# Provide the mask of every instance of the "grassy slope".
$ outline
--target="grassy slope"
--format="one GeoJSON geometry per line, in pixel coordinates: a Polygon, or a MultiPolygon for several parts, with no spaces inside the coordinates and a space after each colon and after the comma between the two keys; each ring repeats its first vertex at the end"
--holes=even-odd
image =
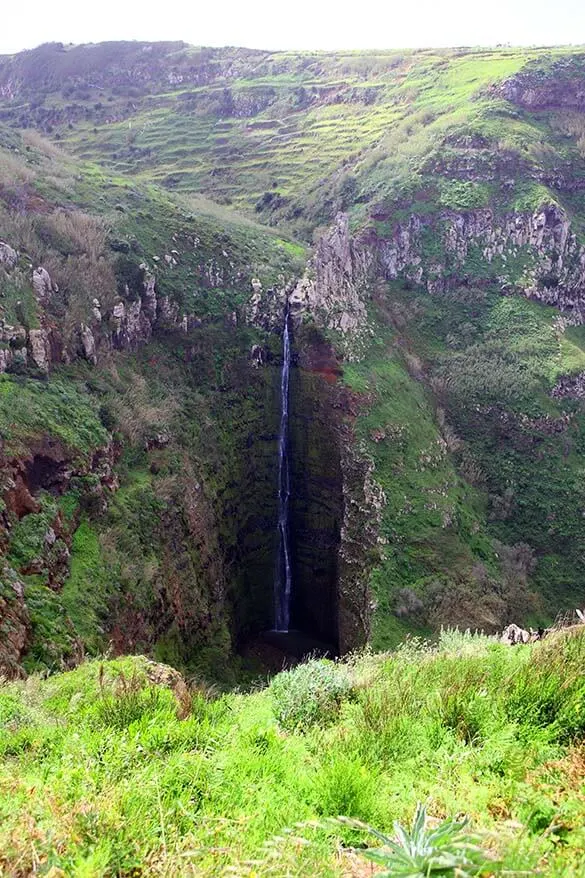
{"type": "MultiPolygon", "coordinates": [[[[134,102],[113,93],[89,93],[70,114],[54,127],[53,134],[80,155],[100,162],[115,174],[129,174],[187,192],[198,192],[248,211],[259,210],[264,219],[291,222],[303,234],[341,208],[351,208],[357,219],[363,218],[365,205],[399,195],[415,202],[417,184],[422,189],[443,172],[445,162],[456,160],[464,136],[479,135],[489,141],[472,152],[480,167],[506,163],[512,155],[512,164],[549,164],[552,157],[542,150],[543,126],[548,142],[553,136],[545,118],[539,121],[514,111],[489,94],[489,87],[531,64],[544,67],[573,55],[579,59],[578,50],[499,49],[368,53],[277,54],[251,59],[242,56],[239,74],[222,76],[220,69],[205,85],[143,86],[134,102]],[[108,108],[105,121],[97,108],[105,103],[108,108]]],[[[464,197],[478,203],[490,197],[492,186],[464,191],[464,197]]],[[[434,196],[448,205],[463,192],[448,185],[434,196]]],[[[59,98],[55,85],[45,99],[48,106],[59,98]]],[[[561,135],[557,145],[564,152],[569,148],[561,135]]],[[[537,197],[533,186],[522,198],[537,197]]]]}
{"type": "Polygon", "coordinates": [[[0,695],[0,861],[6,874],[45,873],[90,876],[148,874],[333,876],[358,873],[359,859],[346,848],[363,840],[356,832],[344,828],[315,829],[306,822],[345,814],[389,830],[394,819],[409,820],[417,801],[426,802],[433,817],[467,813],[487,849],[501,857],[509,874],[539,873],[566,878],[583,875],[582,737],[584,732],[582,663],[585,640],[581,629],[533,646],[510,649],[485,639],[446,633],[437,649],[410,643],[394,654],[354,658],[347,665],[302,667],[259,692],[208,698],[201,689],[172,691],[148,684],[142,658],[88,663],[67,674],[4,686],[0,695]],[[325,681],[320,691],[311,683],[317,673],[325,681]],[[295,826],[293,836],[270,840],[295,826]]]}

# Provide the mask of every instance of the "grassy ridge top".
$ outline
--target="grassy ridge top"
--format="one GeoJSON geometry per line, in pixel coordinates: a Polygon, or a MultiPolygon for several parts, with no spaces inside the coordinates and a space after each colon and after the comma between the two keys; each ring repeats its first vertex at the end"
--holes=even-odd
{"type": "Polygon", "coordinates": [[[581,672],[585,642],[582,628],[558,633],[543,643],[510,649],[489,638],[444,632],[438,647],[413,641],[392,654],[358,656],[340,664],[317,660],[276,677],[269,687],[247,694],[214,695],[200,686],[187,687],[175,671],[139,658],[87,663],[68,673],[4,686],[0,694],[0,862],[8,874],[27,874],[34,869],[58,875],[98,876],[144,874],[335,876],[365,874],[358,856],[363,836],[351,828],[313,823],[342,815],[358,818],[387,831],[394,819],[409,820],[417,801],[424,801],[434,819],[466,813],[487,852],[501,859],[507,874],[545,874],[565,877],[583,875],[583,798],[581,793],[584,686],[581,672]]]}
{"type": "MultiPolygon", "coordinates": [[[[580,129],[570,117],[576,107],[546,107],[553,120],[514,106],[513,95],[499,91],[500,84],[517,76],[540,87],[547,78],[582,77],[583,53],[579,48],[520,49],[516,48],[356,52],[264,52],[239,49],[204,49],[175,44],[120,44],[68,47],[53,44],[0,61],[0,118],[23,127],[33,124],[58,138],[80,156],[98,161],[115,174],[126,174],[184,192],[198,192],[242,210],[257,214],[265,223],[289,222],[304,236],[340,209],[351,209],[359,219],[369,206],[385,201],[417,202],[417,189],[426,189],[426,201],[451,206],[454,197],[440,182],[467,179],[464,166],[475,165],[475,175],[487,182],[519,170],[535,180],[541,170],[572,163],[573,173],[584,173],[578,145],[580,129]]],[[[482,206],[499,192],[471,192],[471,206],[482,206]]]]}

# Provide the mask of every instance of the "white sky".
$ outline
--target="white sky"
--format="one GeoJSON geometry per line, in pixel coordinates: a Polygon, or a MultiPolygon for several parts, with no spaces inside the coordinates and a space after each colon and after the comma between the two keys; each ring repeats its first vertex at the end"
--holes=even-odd
{"type": "Polygon", "coordinates": [[[192,44],[213,46],[232,45],[270,49],[382,48],[435,46],[512,44],[517,45],[585,44],[585,0],[410,0],[260,0],[137,0],[28,0],[20,6],[12,0],[0,0],[10,6],[1,17],[0,53],[9,53],[50,41],[82,43],[121,39],[154,40],[183,40],[192,44]]]}

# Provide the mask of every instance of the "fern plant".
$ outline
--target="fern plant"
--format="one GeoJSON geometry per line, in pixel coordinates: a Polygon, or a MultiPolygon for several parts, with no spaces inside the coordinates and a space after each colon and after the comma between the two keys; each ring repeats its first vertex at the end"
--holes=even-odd
{"type": "Polygon", "coordinates": [[[377,878],[433,878],[440,876],[447,878],[466,878],[491,874],[498,870],[498,865],[478,843],[477,838],[471,835],[467,829],[467,820],[460,821],[448,820],[433,828],[428,826],[425,806],[418,804],[410,831],[398,823],[394,824],[395,838],[390,837],[363,822],[338,817],[339,821],[354,828],[366,831],[377,838],[382,845],[355,851],[386,870],[377,874],[377,878]]]}

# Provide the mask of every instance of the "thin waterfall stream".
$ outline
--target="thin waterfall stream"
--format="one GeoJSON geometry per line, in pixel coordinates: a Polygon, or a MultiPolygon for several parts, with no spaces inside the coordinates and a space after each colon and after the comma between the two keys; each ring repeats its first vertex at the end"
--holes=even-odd
{"type": "Polygon", "coordinates": [[[274,590],[275,618],[275,631],[285,633],[289,632],[292,583],[289,506],[290,500],[289,422],[289,404],[290,348],[290,322],[289,307],[287,302],[284,316],[283,339],[283,359],[280,388],[281,404],[281,415],[278,448],[279,460],[278,483],[278,522],[279,544],[274,590]]]}

